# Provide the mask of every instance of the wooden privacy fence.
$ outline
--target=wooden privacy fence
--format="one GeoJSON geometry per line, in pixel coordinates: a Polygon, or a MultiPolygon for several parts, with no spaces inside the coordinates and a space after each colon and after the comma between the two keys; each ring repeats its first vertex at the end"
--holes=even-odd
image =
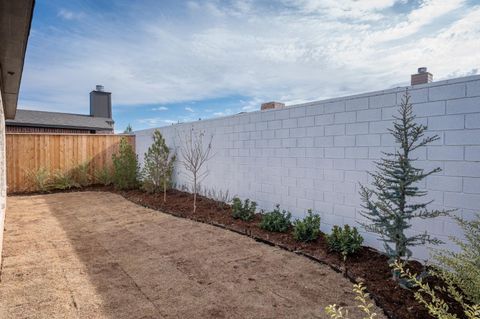
{"type": "Polygon", "coordinates": [[[93,175],[95,171],[112,165],[112,155],[118,151],[121,138],[124,137],[135,147],[135,136],[131,135],[116,135],[78,134],[18,133],[6,134],[6,140],[7,174],[7,188],[8,192],[21,192],[33,190],[30,176],[31,172],[36,172],[41,169],[45,169],[49,172],[54,172],[59,170],[63,172],[67,172],[81,165],[88,163],[89,167],[89,173],[93,175]]]}

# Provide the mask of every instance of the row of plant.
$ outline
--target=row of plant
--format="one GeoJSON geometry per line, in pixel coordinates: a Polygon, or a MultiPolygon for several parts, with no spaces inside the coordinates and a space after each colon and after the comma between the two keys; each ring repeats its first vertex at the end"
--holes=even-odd
{"type": "MultiPolygon", "coordinates": [[[[321,234],[320,228],[321,218],[318,214],[313,213],[312,210],[308,210],[307,215],[302,219],[297,219],[292,222],[292,216],[290,212],[284,210],[280,210],[280,205],[277,204],[273,210],[268,212],[261,211],[261,219],[259,227],[271,232],[279,232],[284,233],[292,230],[292,234],[295,240],[302,242],[308,242],[315,241],[321,234]]],[[[359,233],[356,227],[351,228],[348,224],[342,227],[334,224],[331,234],[325,236],[330,250],[341,254],[344,261],[346,261],[348,255],[353,254],[359,250],[363,242],[363,238],[359,233]]],[[[232,217],[236,219],[240,219],[244,221],[252,221],[254,218],[257,204],[247,198],[242,204],[242,200],[237,197],[233,199],[232,212],[232,217]]]]}
{"type": "MultiPolygon", "coordinates": [[[[420,182],[430,175],[439,172],[440,167],[428,171],[415,167],[416,159],[412,157],[412,153],[438,139],[437,136],[425,136],[427,126],[415,123],[415,117],[409,95],[405,94],[399,109],[399,113],[390,132],[399,147],[376,163],[376,171],[370,173],[372,181],[371,187],[361,186],[360,195],[363,201],[361,214],[368,221],[360,224],[365,231],[377,233],[382,241],[392,269],[392,279],[400,288],[412,290],[419,303],[425,306],[431,316],[438,318],[480,318],[480,297],[478,293],[480,285],[480,241],[478,216],[474,222],[456,218],[464,229],[467,241],[456,240],[462,252],[456,253],[445,251],[436,252],[433,264],[420,275],[414,274],[409,270],[408,262],[412,254],[411,247],[428,244],[438,244],[442,242],[426,233],[411,235],[410,229],[415,218],[425,219],[448,215],[453,211],[427,209],[431,202],[422,202],[421,198],[427,193],[419,188],[420,182]],[[440,278],[443,285],[431,287],[425,282],[430,277],[440,278]],[[461,307],[460,312],[451,310],[452,301],[461,307]]],[[[200,184],[208,174],[207,163],[212,157],[212,137],[207,137],[204,132],[196,132],[192,129],[181,138],[178,158],[167,146],[164,139],[158,130],[153,133],[153,143],[145,154],[144,169],[140,170],[136,154],[126,140],[121,142],[119,153],[113,156],[112,182],[116,189],[122,190],[140,188],[149,193],[163,193],[163,202],[167,200],[167,189],[172,186],[172,177],[175,160],[179,161],[191,183],[189,189],[193,194],[193,214],[197,208],[197,196],[201,191],[200,184]]],[[[263,212],[260,227],[268,231],[279,232],[291,232],[295,240],[302,242],[315,241],[320,235],[320,216],[309,211],[304,219],[292,221],[290,213],[277,206],[272,212],[263,212]]],[[[360,249],[363,240],[356,227],[345,226],[334,226],[330,235],[325,235],[329,250],[340,253],[345,264],[349,255],[353,254],[360,249]]],[[[257,206],[255,202],[234,198],[232,202],[232,218],[249,221],[254,219],[257,206]]],[[[334,318],[344,318],[347,314],[340,308],[331,305],[327,312],[334,318]]],[[[368,319],[372,316],[368,303],[359,302],[368,319]]],[[[360,285],[355,287],[360,300],[365,300],[364,287],[360,285]]]]}
{"type": "Polygon", "coordinates": [[[107,167],[95,170],[91,175],[89,165],[87,162],[67,171],[59,170],[50,171],[43,167],[35,171],[33,170],[27,172],[27,177],[29,181],[29,186],[30,188],[40,192],[47,192],[55,190],[69,190],[69,189],[85,187],[95,184],[105,185],[106,186],[112,184],[113,180],[113,176],[112,169],[107,167]]]}
{"type": "MultiPolygon", "coordinates": [[[[411,247],[428,244],[438,244],[442,242],[427,233],[410,235],[413,219],[427,219],[449,215],[452,211],[428,209],[430,201],[422,202],[421,198],[426,195],[426,191],[419,189],[420,182],[432,174],[440,172],[440,167],[426,171],[415,166],[416,159],[411,156],[413,152],[437,140],[438,136],[425,136],[427,126],[416,123],[409,94],[406,92],[390,132],[398,146],[394,152],[384,153],[385,157],[376,163],[376,171],[369,173],[372,180],[371,187],[361,185],[360,195],[363,202],[361,215],[368,221],[360,224],[366,231],[376,233],[383,240],[385,250],[392,268],[392,280],[404,289],[411,289],[419,303],[425,306],[431,316],[442,319],[462,317],[469,318],[480,318],[480,298],[478,293],[480,285],[480,240],[478,220],[471,222],[456,218],[467,234],[467,242],[456,240],[463,252],[457,253],[442,251],[435,254],[434,263],[420,275],[409,272],[408,261],[412,255],[411,247]],[[424,281],[429,277],[441,278],[442,286],[431,287],[424,281]],[[452,300],[461,306],[461,311],[454,312],[451,308],[452,300]]],[[[192,128],[180,143],[180,162],[190,178],[194,213],[201,182],[208,174],[206,164],[211,157],[212,137],[207,138],[203,132],[196,133],[192,128]]],[[[172,155],[159,131],[155,131],[152,145],[145,155],[145,162],[142,174],[135,175],[142,180],[143,187],[146,191],[155,192],[162,190],[166,202],[166,189],[171,183],[171,177],[176,156],[172,155]]],[[[291,221],[291,214],[277,206],[272,212],[263,212],[260,227],[266,230],[276,232],[287,232],[291,230],[295,240],[303,242],[315,241],[320,235],[320,216],[309,211],[304,219],[291,221]]],[[[340,253],[345,263],[348,256],[360,249],[363,240],[356,227],[344,226],[334,226],[331,234],[325,235],[329,250],[340,253]]],[[[232,218],[250,221],[254,219],[257,204],[249,200],[242,201],[235,197],[232,202],[232,218]]],[[[327,312],[334,318],[344,318],[346,315],[341,308],[330,306],[327,312]]],[[[364,310],[367,318],[373,317],[367,304],[361,302],[359,306],[364,310]]],[[[361,301],[364,294],[363,285],[355,288],[361,301]]],[[[132,169],[139,166],[131,164],[132,169]]]]}

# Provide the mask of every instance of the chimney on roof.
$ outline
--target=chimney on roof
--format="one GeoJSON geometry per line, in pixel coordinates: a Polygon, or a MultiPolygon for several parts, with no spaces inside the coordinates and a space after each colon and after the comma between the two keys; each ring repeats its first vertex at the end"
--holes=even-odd
{"type": "Polygon", "coordinates": [[[420,84],[424,84],[432,82],[433,78],[433,76],[431,73],[427,72],[427,68],[425,67],[421,67],[419,68],[418,69],[418,73],[416,74],[412,74],[411,77],[411,84],[412,86],[420,84]]]}
{"type": "Polygon", "coordinates": [[[104,92],[104,85],[96,85],[96,89],[90,92],[90,116],[95,117],[110,118],[111,120],[112,116],[111,97],[111,92],[104,92]]]}
{"type": "Polygon", "coordinates": [[[283,103],[272,101],[273,102],[269,102],[261,104],[261,110],[277,109],[281,109],[285,107],[285,104],[283,103]]]}

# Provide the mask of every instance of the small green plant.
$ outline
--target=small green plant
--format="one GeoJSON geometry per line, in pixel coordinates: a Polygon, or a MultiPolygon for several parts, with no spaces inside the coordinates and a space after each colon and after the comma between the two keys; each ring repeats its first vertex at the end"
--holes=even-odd
{"type": "Polygon", "coordinates": [[[61,171],[62,170],[58,170],[54,172],[53,177],[52,185],[54,189],[62,190],[66,190],[80,187],[80,183],[79,185],[74,179],[70,173],[61,171]]]}
{"type": "Polygon", "coordinates": [[[448,304],[445,300],[443,296],[447,295],[461,306],[463,310],[465,318],[472,319],[480,319],[480,304],[466,302],[463,292],[457,285],[454,278],[446,271],[437,268],[430,271],[430,274],[439,278],[444,282],[444,285],[437,285],[434,287],[430,287],[428,283],[424,282],[423,278],[412,272],[407,268],[403,262],[397,260],[392,265],[392,266],[401,279],[408,280],[413,287],[417,289],[414,293],[415,299],[426,308],[431,316],[438,319],[454,319],[458,318],[457,315],[452,312],[448,304]]]}
{"type": "Polygon", "coordinates": [[[236,197],[234,199],[233,197],[232,214],[233,218],[238,219],[244,220],[245,221],[249,221],[253,219],[255,214],[256,206],[257,208],[257,203],[253,201],[251,203],[249,199],[245,200],[243,204],[240,198],[236,197]]]}
{"type": "Polygon", "coordinates": [[[101,184],[105,186],[111,185],[113,181],[113,177],[112,173],[111,168],[107,167],[103,167],[103,168],[95,170],[94,174],[95,178],[95,182],[101,184]]]}
{"type": "Polygon", "coordinates": [[[313,241],[317,239],[320,233],[320,216],[317,214],[313,214],[312,210],[308,210],[307,216],[302,220],[296,220],[294,223],[293,237],[294,235],[295,240],[305,242],[313,241]]]}
{"type": "Polygon", "coordinates": [[[356,252],[360,249],[363,242],[363,238],[358,232],[356,227],[351,228],[349,225],[346,225],[342,228],[336,225],[335,225],[332,230],[331,234],[325,236],[327,241],[328,246],[331,251],[339,252],[342,256],[344,261],[346,261],[348,255],[354,254],[356,252]]]}
{"type": "Polygon", "coordinates": [[[215,188],[209,189],[203,188],[199,185],[198,190],[199,188],[199,194],[200,194],[205,197],[212,199],[216,202],[219,208],[224,209],[228,204],[232,202],[232,197],[230,194],[228,188],[226,191],[213,189],[215,188]]]}
{"type": "Polygon", "coordinates": [[[291,213],[284,210],[280,212],[280,206],[281,205],[277,204],[274,210],[270,212],[263,214],[260,226],[263,229],[274,232],[284,232],[288,231],[291,226],[291,213]]]}
{"type": "MultiPolygon", "coordinates": [[[[369,302],[369,294],[365,292],[366,289],[362,283],[358,283],[360,284],[355,284],[353,290],[356,295],[355,300],[358,301],[357,308],[361,309],[364,314],[363,319],[374,319],[377,315],[376,313],[372,312],[373,304],[369,302]]],[[[333,319],[349,319],[349,312],[342,307],[339,307],[335,304],[326,307],[325,312],[333,319]]]]}
{"type": "Polygon", "coordinates": [[[133,149],[132,145],[128,142],[126,138],[122,138],[120,141],[119,151],[118,154],[113,154],[112,159],[114,168],[113,179],[113,183],[116,189],[124,190],[136,188],[138,186],[139,168],[137,155],[133,149]]]}
{"type": "Polygon", "coordinates": [[[439,250],[435,251],[434,258],[442,276],[443,277],[448,277],[448,281],[453,282],[462,292],[470,302],[480,305],[480,215],[476,213],[475,218],[469,221],[456,217],[457,222],[463,230],[465,239],[463,240],[455,237],[451,237],[452,241],[460,248],[458,252],[439,250]]]}
{"type": "Polygon", "coordinates": [[[83,187],[91,185],[91,176],[89,173],[89,163],[87,162],[82,164],[81,164],[74,168],[71,173],[72,177],[79,185],[83,187]]]}
{"type": "Polygon", "coordinates": [[[27,172],[27,177],[31,184],[35,189],[36,190],[42,192],[48,192],[51,188],[52,187],[51,182],[51,178],[50,173],[46,168],[42,167],[37,170],[32,170],[27,172]]]}

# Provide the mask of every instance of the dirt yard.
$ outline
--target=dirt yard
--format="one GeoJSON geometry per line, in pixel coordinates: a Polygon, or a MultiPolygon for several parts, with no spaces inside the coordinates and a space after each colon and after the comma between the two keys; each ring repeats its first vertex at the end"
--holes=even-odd
{"type": "MultiPolygon", "coordinates": [[[[291,253],[259,243],[245,236],[204,224],[163,214],[134,204],[115,194],[104,192],[81,192],[31,196],[8,197],[8,204],[0,290],[0,318],[327,318],[323,310],[326,305],[336,303],[349,308],[353,318],[361,317],[354,305],[351,283],[327,267],[291,253]]],[[[381,310],[377,308],[378,318],[383,318],[381,310]]]]}

